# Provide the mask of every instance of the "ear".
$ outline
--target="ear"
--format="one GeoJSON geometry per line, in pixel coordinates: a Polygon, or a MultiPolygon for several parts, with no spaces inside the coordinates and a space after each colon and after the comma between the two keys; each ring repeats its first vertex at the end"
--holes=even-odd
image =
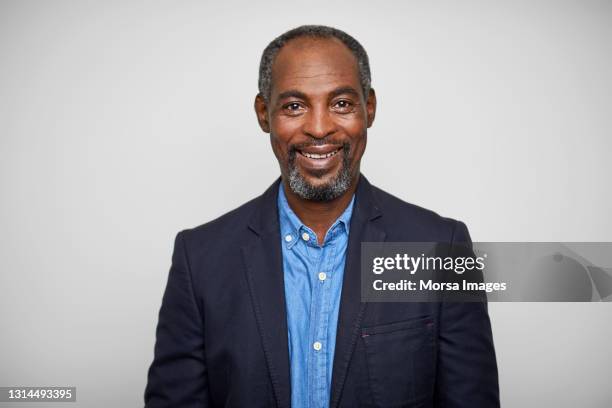
{"type": "Polygon", "coordinates": [[[376,103],[377,105],[376,97],[374,89],[370,88],[366,103],[367,122],[367,126],[369,129],[372,125],[374,121],[376,112],[376,103]]]}
{"type": "Polygon", "coordinates": [[[264,99],[260,93],[258,93],[255,98],[254,104],[255,114],[256,112],[258,122],[262,130],[267,133],[270,133],[270,127],[268,119],[268,109],[267,104],[264,99]]]}

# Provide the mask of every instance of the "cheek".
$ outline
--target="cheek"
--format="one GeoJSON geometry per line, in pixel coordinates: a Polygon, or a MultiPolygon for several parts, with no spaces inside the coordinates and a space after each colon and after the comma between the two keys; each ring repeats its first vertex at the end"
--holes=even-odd
{"type": "Polygon", "coordinates": [[[293,117],[289,117],[281,115],[273,115],[270,122],[271,130],[272,131],[283,140],[289,140],[293,134],[299,131],[302,125],[302,121],[298,118],[293,117]]]}
{"type": "Polygon", "coordinates": [[[296,134],[299,134],[300,127],[296,120],[292,121],[285,119],[273,119],[271,123],[271,130],[270,134],[273,135],[274,144],[275,143],[287,150],[287,146],[291,144],[293,139],[296,134]]]}
{"type": "Polygon", "coordinates": [[[360,156],[365,148],[366,142],[367,128],[365,124],[361,121],[356,121],[343,127],[349,137],[353,148],[353,156],[360,156]]]}
{"type": "Polygon", "coordinates": [[[286,165],[289,160],[289,154],[290,146],[304,141],[300,137],[299,128],[296,129],[295,126],[289,126],[285,123],[277,125],[271,129],[270,135],[272,148],[276,157],[282,164],[286,165]]]}
{"type": "Polygon", "coordinates": [[[287,149],[286,144],[281,141],[272,131],[270,134],[270,141],[272,148],[273,151],[278,160],[282,161],[286,161],[287,157],[287,149]]]}

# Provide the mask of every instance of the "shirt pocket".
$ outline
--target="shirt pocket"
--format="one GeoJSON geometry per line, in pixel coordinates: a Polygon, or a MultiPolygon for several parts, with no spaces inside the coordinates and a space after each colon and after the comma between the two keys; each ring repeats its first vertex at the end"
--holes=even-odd
{"type": "Polygon", "coordinates": [[[377,407],[403,407],[418,406],[433,393],[435,371],[434,324],[432,317],[420,317],[404,321],[362,328],[361,335],[365,347],[369,381],[373,399],[377,407]]]}

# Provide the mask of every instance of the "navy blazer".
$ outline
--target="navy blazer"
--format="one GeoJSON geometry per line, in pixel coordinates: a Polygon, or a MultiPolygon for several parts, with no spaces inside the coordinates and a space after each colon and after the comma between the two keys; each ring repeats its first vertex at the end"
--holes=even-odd
{"type": "MultiPolygon", "coordinates": [[[[159,314],[154,355],[144,396],[146,407],[290,407],[290,369],[281,248],[277,203],[280,178],[261,196],[211,222],[177,234],[167,285],[159,314]]],[[[486,303],[408,303],[362,303],[360,297],[360,242],[365,241],[471,243],[466,225],[405,202],[373,186],[361,175],[358,184],[351,224],[341,299],[332,378],[330,407],[499,407],[497,367],[489,317],[486,303]]]]}

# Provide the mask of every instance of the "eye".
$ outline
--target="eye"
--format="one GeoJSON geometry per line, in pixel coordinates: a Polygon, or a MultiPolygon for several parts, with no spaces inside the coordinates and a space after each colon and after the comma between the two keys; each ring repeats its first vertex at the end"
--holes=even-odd
{"type": "Polygon", "coordinates": [[[289,114],[293,115],[301,113],[303,109],[303,106],[298,102],[290,102],[284,105],[283,106],[283,111],[284,111],[289,114]]]}
{"type": "Polygon", "coordinates": [[[353,103],[347,100],[343,99],[336,101],[333,106],[333,109],[338,112],[343,113],[348,113],[352,111],[354,107],[353,103]]]}

